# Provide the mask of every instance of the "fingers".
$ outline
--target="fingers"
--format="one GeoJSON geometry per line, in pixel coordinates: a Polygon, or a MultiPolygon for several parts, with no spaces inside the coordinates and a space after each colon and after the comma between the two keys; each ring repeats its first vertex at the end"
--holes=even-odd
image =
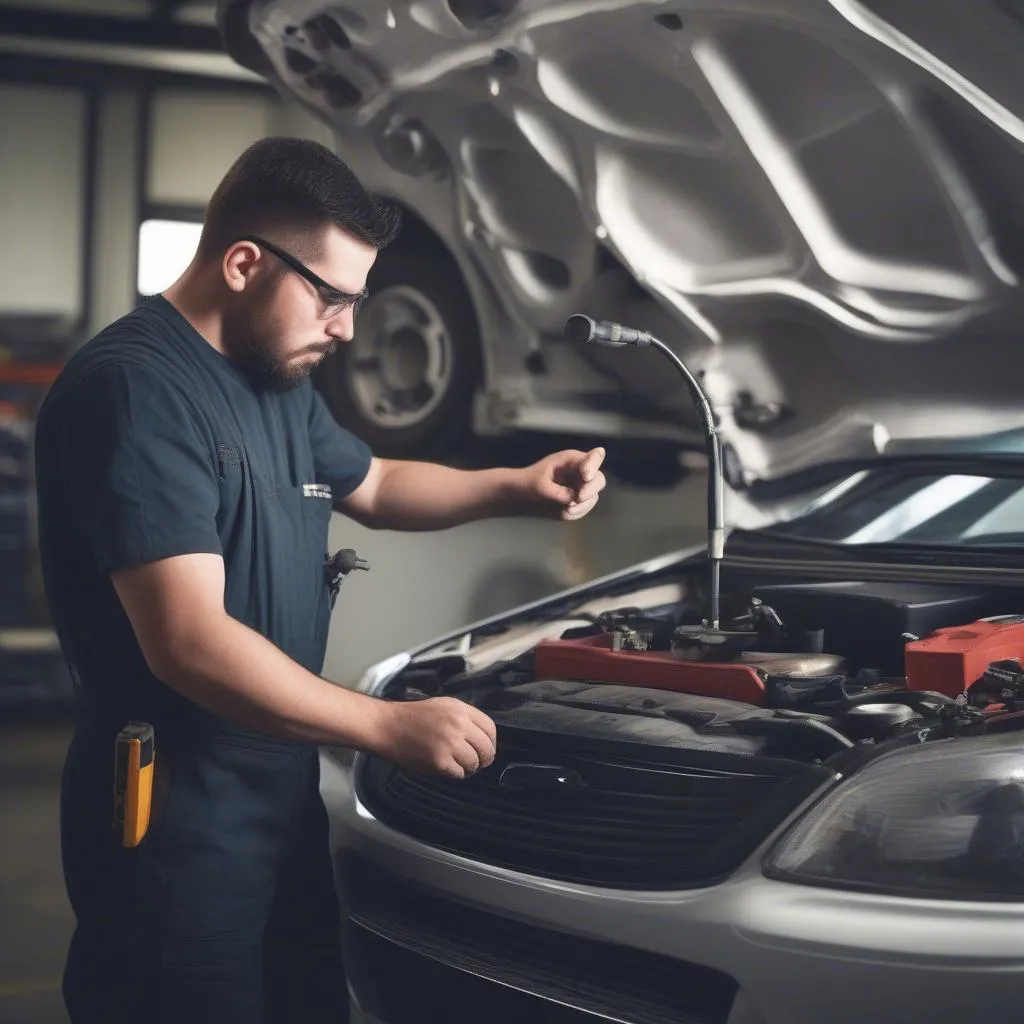
{"type": "Polygon", "coordinates": [[[606,486],[606,479],[603,473],[598,471],[590,480],[581,487],[575,500],[568,503],[563,510],[563,519],[574,521],[582,518],[590,512],[597,503],[600,494],[606,486]]]}
{"type": "Polygon", "coordinates": [[[576,504],[582,504],[596,498],[606,485],[606,479],[604,474],[599,471],[596,475],[583,485],[580,489],[576,498],[576,504]]]}
{"type": "Polygon", "coordinates": [[[473,706],[451,698],[438,698],[440,707],[449,719],[444,745],[447,749],[443,762],[436,766],[442,773],[452,778],[463,779],[491,765],[495,759],[497,736],[496,726],[491,718],[473,706]]]}
{"type": "Polygon", "coordinates": [[[496,744],[484,731],[474,727],[467,733],[466,740],[473,749],[478,759],[477,769],[488,767],[494,760],[496,752],[496,744]]]}
{"type": "Polygon", "coordinates": [[[575,521],[580,519],[587,515],[598,502],[598,496],[595,496],[588,501],[581,503],[571,503],[563,510],[562,519],[569,521],[575,521]]]}
{"type": "Polygon", "coordinates": [[[585,483],[594,479],[597,475],[606,453],[604,447],[595,447],[589,451],[580,466],[580,473],[582,478],[585,483]]]}
{"type": "Polygon", "coordinates": [[[482,767],[480,754],[468,740],[464,740],[455,747],[452,753],[453,759],[463,771],[466,776],[474,774],[482,767]]]}
{"type": "Polygon", "coordinates": [[[575,500],[577,495],[576,491],[569,487],[558,483],[553,480],[549,479],[542,482],[542,496],[547,499],[562,505],[566,505],[575,500]]]}
{"type": "Polygon", "coordinates": [[[473,730],[466,738],[455,745],[448,762],[441,773],[454,779],[465,779],[493,763],[495,755],[495,746],[489,737],[481,730],[473,730]]]}
{"type": "Polygon", "coordinates": [[[497,741],[497,735],[496,724],[488,715],[469,704],[472,720],[484,733],[490,741],[492,747],[496,747],[497,741]]]}
{"type": "Polygon", "coordinates": [[[576,472],[580,483],[572,501],[576,505],[582,505],[597,495],[604,488],[606,481],[604,474],[599,471],[605,457],[605,449],[601,447],[596,447],[584,455],[580,453],[582,457],[576,468],[576,472]]]}
{"type": "Polygon", "coordinates": [[[587,452],[568,450],[558,453],[549,460],[549,476],[542,478],[539,489],[542,497],[563,507],[563,518],[579,518],[593,507],[592,500],[606,487],[606,479],[600,468],[606,455],[604,447],[597,447],[587,452]],[[581,511],[582,505],[587,507],[581,511]]]}

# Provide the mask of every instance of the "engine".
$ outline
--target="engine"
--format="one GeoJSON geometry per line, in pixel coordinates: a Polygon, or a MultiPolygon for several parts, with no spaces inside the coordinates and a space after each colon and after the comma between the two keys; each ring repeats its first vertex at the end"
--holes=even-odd
{"type": "Polygon", "coordinates": [[[681,602],[662,606],[621,606],[596,614],[573,612],[556,636],[544,636],[519,654],[482,668],[467,668],[464,658],[448,655],[420,662],[401,676],[391,696],[406,700],[447,693],[474,703],[508,729],[782,758],[816,763],[865,746],[925,740],[1010,727],[1024,711],[1024,617],[1000,615],[991,591],[922,584],[832,582],[763,586],[750,590],[718,629],[712,629],[681,602]]]}

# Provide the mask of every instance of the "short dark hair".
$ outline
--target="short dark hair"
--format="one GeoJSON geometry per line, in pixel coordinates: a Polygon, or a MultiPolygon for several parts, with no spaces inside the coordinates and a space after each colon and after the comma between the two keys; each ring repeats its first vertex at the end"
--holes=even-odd
{"type": "Polygon", "coordinates": [[[320,255],[321,233],[332,224],[379,250],[391,242],[401,229],[401,213],[396,204],[366,190],[343,160],[326,147],[311,140],[269,136],[251,145],[240,155],[219,184],[208,204],[198,252],[207,257],[216,255],[247,234],[259,234],[289,244],[297,254],[310,259],[320,255]]]}

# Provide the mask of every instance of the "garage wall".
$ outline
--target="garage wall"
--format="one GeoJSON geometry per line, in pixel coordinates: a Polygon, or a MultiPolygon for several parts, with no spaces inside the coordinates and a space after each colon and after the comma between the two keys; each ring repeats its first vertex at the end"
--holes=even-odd
{"type": "Polygon", "coordinates": [[[151,133],[145,196],[150,202],[183,205],[205,203],[236,156],[254,141],[269,134],[269,103],[259,97],[225,94],[197,94],[192,90],[162,90],[153,95],[150,111],[151,133]]]}
{"type": "Polygon", "coordinates": [[[223,175],[237,156],[250,144],[265,136],[283,134],[313,138],[328,145],[332,143],[331,130],[305,112],[281,101],[249,95],[234,95],[228,92],[209,93],[190,89],[162,89],[153,94],[150,110],[150,140],[146,184],[146,200],[151,204],[178,206],[204,206],[223,175]]]}
{"type": "Polygon", "coordinates": [[[83,173],[87,160],[87,96],[79,90],[54,86],[0,84],[0,186],[3,196],[0,213],[0,315],[55,317],[72,324],[82,313],[86,203],[86,184],[83,173]]]}
{"type": "Polygon", "coordinates": [[[0,322],[31,318],[52,320],[49,333],[82,342],[135,305],[138,224],[148,211],[162,210],[200,219],[209,195],[234,159],[250,143],[269,134],[293,134],[331,144],[331,131],[310,115],[264,92],[219,88],[0,82],[0,240],[0,322]]]}

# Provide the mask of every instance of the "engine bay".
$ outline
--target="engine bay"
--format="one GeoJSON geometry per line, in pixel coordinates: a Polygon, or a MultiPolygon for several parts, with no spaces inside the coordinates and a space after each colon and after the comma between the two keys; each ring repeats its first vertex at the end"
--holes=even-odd
{"type": "Polygon", "coordinates": [[[844,756],[872,755],[880,748],[1015,728],[1024,718],[1024,616],[1015,613],[1016,594],[978,585],[930,583],[914,578],[911,566],[878,578],[803,581],[797,560],[783,579],[723,579],[726,534],[724,457],[718,419],[702,383],[671,348],[649,332],[575,313],[564,322],[566,340],[579,344],[657,349],[673,368],[692,397],[703,428],[707,461],[707,548],[702,573],[694,560],[672,586],[618,595],[600,605],[568,607],[532,628],[511,616],[491,644],[471,632],[437,658],[418,658],[386,695],[406,700],[447,694],[470,702],[507,729],[545,735],[780,758],[796,762],[834,765],[844,756]]]}
{"type": "Polygon", "coordinates": [[[506,730],[820,763],[943,738],[987,734],[1021,726],[1024,715],[1024,617],[1006,611],[1011,595],[976,586],[864,581],[759,583],[723,589],[721,628],[712,629],[699,613],[700,569],[665,583],[490,627],[420,656],[392,681],[384,696],[406,701],[447,694],[475,704],[506,730]]]}

